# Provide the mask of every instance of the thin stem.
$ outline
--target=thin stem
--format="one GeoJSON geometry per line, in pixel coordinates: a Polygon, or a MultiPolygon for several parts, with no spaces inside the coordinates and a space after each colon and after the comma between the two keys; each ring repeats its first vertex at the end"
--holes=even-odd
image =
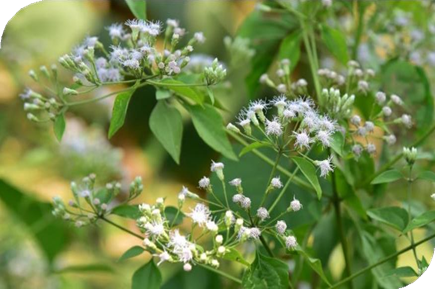
{"type": "Polygon", "coordinates": [[[273,252],[272,252],[263,236],[261,235],[259,238],[263,246],[266,249],[267,253],[271,256],[269,257],[274,257],[274,256],[273,252]]]}
{"type": "Polygon", "coordinates": [[[371,265],[346,278],[328,288],[330,289],[337,288],[361,275],[382,264],[387,262],[408,251],[414,249],[412,248],[417,247],[422,244],[434,238],[435,238],[435,234],[433,234],[421,240],[413,245],[411,245],[401,250],[382,259],[374,264],[371,265]]]}
{"type": "Polygon", "coordinates": [[[103,216],[99,216],[99,220],[100,219],[112,225],[125,232],[142,240],[143,240],[144,237],[129,230],[111,221],[105,217],[103,216]]]}
{"type": "MultiPolygon", "coordinates": [[[[408,212],[408,223],[411,223],[412,218],[411,215],[411,203],[412,183],[413,182],[412,175],[412,170],[413,166],[411,164],[409,167],[409,171],[407,183],[407,192],[408,212]]],[[[413,247],[412,251],[417,265],[417,268],[419,268],[419,260],[418,258],[416,249],[414,245],[414,237],[413,230],[410,230],[410,238],[411,244],[413,247]]]]}
{"type": "Polygon", "coordinates": [[[280,200],[283,196],[291,182],[293,178],[296,174],[298,172],[299,168],[296,168],[295,170],[289,178],[284,186],[278,196],[273,203],[269,209],[269,214],[271,214],[271,213],[277,205],[278,204],[280,200]]]}
{"type": "Polygon", "coordinates": [[[229,279],[239,284],[242,284],[242,280],[226,273],[222,271],[216,269],[212,267],[202,264],[198,263],[198,266],[200,266],[210,271],[220,275],[229,279]]]}
{"type": "Polygon", "coordinates": [[[354,43],[354,45],[352,49],[352,59],[356,59],[357,58],[358,48],[361,40],[361,36],[363,32],[364,28],[364,14],[365,10],[364,8],[360,9],[361,7],[358,1],[354,1],[354,5],[358,6],[358,15],[357,30],[355,34],[354,43]]]}
{"type": "Polygon", "coordinates": [[[224,195],[225,201],[227,208],[229,208],[229,204],[227,194],[225,181],[223,180],[221,181],[224,195]]]}
{"type": "Polygon", "coordinates": [[[267,198],[267,196],[269,192],[269,188],[272,179],[275,174],[281,156],[281,152],[279,151],[277,155],[276,159],[272,168],[269,179],[267,185],[266,190],[264,194],[261,202],[259,207],[263,207],[264,204],[267,198]]]}
{"type": "Polygon", "coordinates": [[[208,85],[203,83],[189,84],[177,84],[171,83],[157,82],[149,80],[147,82],[151,84],[156,86],[173,87],[205,87],[210,85],[208,85]]]}

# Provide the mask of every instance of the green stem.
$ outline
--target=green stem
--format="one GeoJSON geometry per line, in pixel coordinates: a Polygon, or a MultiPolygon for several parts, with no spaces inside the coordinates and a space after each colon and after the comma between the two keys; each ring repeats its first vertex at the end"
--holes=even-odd
{"type": "Polygon", "coordinates": [[[229,204],[227,194],[225,181],[223,180],[221,181],[224,195],[225,201],[227,208],[229,208],[229,204]]]}
{"type": "Polygon", "coordinates": [[[286,191],[291,182],[293,178],[296,174],[298,172],[299,168],[296,168],[295,170],[289,178],[281,191],[278,196],[273,203],[269,209],[269,214],[271,214],[271,213],[279,202],[282,197],[286,191]]]}
{"type": "Polygon", "coordinates": [[[281,154],[282,153],[278,152],[277,156],[271,171],[269,179],[267,185],[266,190],[264,194],[261,202],[259,207],[263,207],[264,204],[267,198],[268,193],[269,191],[269,187],[272,179],[275,173],[280,160],[281,154]]]}
{"type": "Polygon", "coordinates": [[[435,234],[433,234],[421,240],[413,245],[411,245],[401,250],[382,259],[374,264],[371,265],[346,278],[328,288],[330,289],[337,288],[361,275],[382,264],[387,262],[408,251],[414,249],[412,248],[417,247],[422,244],[434,238],[435,238],[435,234]]]}
{"type": "Polygon", "coordinates": [[[201,87],[210,86],[208,85],[203,83],[191,84],[176,84],[172,83],[158,82],[148,80],[148,83],[156,86],[171,87],[201,87]]]}
{"type": "Polygon", "coordinates": [[[259,236],[261,237],[259,238],[263,246],[266,250],[267,252],[270,256],[270,257],[274,258],[274,254],[273,253],[269,247],[266,241],[263,236],[259,236]]]}
{"type": "Polygon", "coordinates": [[[129,230],[111,221],[103,216],[101,216],[98,218],[112,225],[125,232],[142,240],[144,239],[144,237],[129,230]]]}
{"type": "Polygon", "coordinates": [[[362,34],[364,29],[364,15],[365,9],[361,7],[358,1],[354,1],[354,5],[357,5],[358,7],[358,17],[357,30],[355,34],[354,43],[354,45],[352,51],[352,59],[354,59],[354,61],[357,57],[358,48],[360,43],[362,34]]]}
{"type": "MultiPolygon", "coordinates": [[[[408,212],[408,223],[411,223],[412,218],[411,213],[411,202],[412,182],[413,182],[412,175],[412,170],[413,166],[411,164],[409,167],[409,171],[407,183],[407,192],[408,212]]],[[[416,249],[414,245],[414,237],[413,230],[410,230],[410,238],[411,244],[413,247],[412,251],[417,265],[417,268],[419,268],[419,260],[418,258],[416,249]]]]}
{"type": "Polygon", "coordinates": [[[242,280],[239,279],[224,272],[216,269],[212,267],[198,263],[198,266],[200,266],[210,271],[220,275],[229,279],[239,284],[242,284],[242,280]]]}

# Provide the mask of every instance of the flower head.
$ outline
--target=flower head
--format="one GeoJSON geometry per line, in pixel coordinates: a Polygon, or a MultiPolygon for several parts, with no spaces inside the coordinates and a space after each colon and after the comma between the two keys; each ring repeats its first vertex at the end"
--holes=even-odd
{"type": "Polygon", "coordinates": [[[302,149],[303,148],[309,149],[310,147],[310,143],[312,143],[312,141],[306,131],[302,131],[298,133],[296,132],[294,132],[295,136],[296,136],[295,147],[302,149]]]}
{"type": "Polygon", "coordinates": [[[278,220],[275,226],[276,229],[279,234],[284,234],[287,228],[287,226],[285,222],[281,220],[279,222],[278,220]]]}
{"type": "Polygon", "coordinates": [[[300,210],[303,207],[299,200],[298,200],[294,197],[293,201],[290,203],[290,207],[292,211],[296,212],[300,210]]]}
{"type": "Polygon", "coordinates": [[[332,157],[330,157],[326,159],[321,161],[315,161],[315,164],[319,167],[320,171],[320,175],[321,177],[325,177],[331,172],[334,170],[332,163],[331,164],[332,157]]]}
{"type": "Polygon", "coordinates": [[[262,207],[260,207],[257,211],[257,216],[261,219],[259,220],[263,221],[268,218],[269,218],[269,214],[266,208],[262,207]]]}
{"type": "Polygon", "coordinates": [[[273,177],[270,184],[273,188],[278,189],[283,187],[282,183],[280,179],[280,177],[275,177],[274,179],[273,177]]]}
{"type": "Polygon", "coordinates": [[[297,246],[297,241],[295,237],[293,236],[289,236],[285,238],[285,244],[287,249],[295,249],[297,246]]]}
{"type": "Polygon", "coordinates": [[[279,136],[283,134],[282,126],[277,117],[274,117],[274,119],[272,121],[266,120],[266,134],[268,135],[272,135],[279,136]]]}
{"type": "Polygon", "coordinates": [[[192,211],[192,212],[187,214],[192,220],[195,224],[197,224],[201,227],[203,226],[209,221],[210,217],[210,212],[208,207],[201,203],[198,203],[192,211]]]}
{"type": "Polygon", "coordinates": [[[210,179],[204,176],[203,179],[202,177],[198,183],[199,187],[203,189],[209,188],[210,184],[210,179]]]}

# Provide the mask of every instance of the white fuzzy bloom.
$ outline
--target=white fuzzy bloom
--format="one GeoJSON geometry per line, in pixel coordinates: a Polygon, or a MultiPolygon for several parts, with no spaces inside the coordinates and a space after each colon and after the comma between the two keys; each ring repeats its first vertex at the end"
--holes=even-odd
{"type": "Polygon", "coordinates": [[[124,33],[123,27],[122,24],[115,23],[106,28],[109,32],[109,36],[113,39],[117,38],[120,39],[123,37],[124,33]]]}
{"type": "Polygon", "coordinates": [[[403,114],[401,117],[402,123],[408,128],[409,128],[413,125],[412,124],[411,116],[406,114],[403,114]]]}
{"type": "Polygon", "coordinates": [[[386,106],[385,105],[382,109],[382,113],[386,116],[388,117],[389,116],[392,114],[392,109],[390,107],[386,106]]]}
{"type": "Polygon", "coordinates": [[[367,129],[364,127],[360,127],[358,128],[356,133],[360,136],[366,136],[367,134],[367,129]]]}
{"type": "Polygon", "coordinates": [[[272,135],[279,136],[283,134],[282,126],[277,117],[274,117],[274,119],[272,121],[266,120],[266,134],[268,135],[272,135]]]}
{"type": "Polygon", "coordinates": [[[218,225],[213,221],[209,220],[208,222],[207,220],[206,226],[207,230],[212,231],[210,232],[215,232],[215,234],[218,230],[218,225]]]}
{"type": "Polygon", "coordinates": [[[183,267],[183,270],[187,272],[190,272],[192,269],[192,265],[189,263],[185,263],[183,267]]]}
{"type": "Polygon", "coordinates": [[[319,167],[320,171],[320,176],[322,177],[326,177],[329,173],[333,171],[333,166],[331,162],[332,158],[333,157],[328,157],[330,158],[320,161],[314,161],[317,166],[319,167]]]}
{"type": "Polygon", "coordinates": [[[382,104],[386,101],[386,96],[384,92],[379,91],[379,92],[376,93],[375,96],[377,103],[381,105],[382,104]]]}
{"type": "Polygon", "coordinates": [[[396,139],[395,135],[391,134],[392,135],[385,136],[383,137],[389,145],[392,145],[396,143],[396,139]]]}
{"type": "Polygon", "coordinates": [[[241,194],[235,194],[232,199],[234,203],[241,203],[244,198],[245,197],[241,194]]]}
{"type": "Polygon", "coordinates": [[[246,209],[250,208],[251,204],[251,201],[249,197],[245,197],[241,200],[240,204],[242,208],[246,209]]]}
{"type": "Polygon", "coordinates": [[[270,184],[273,188],[278,189],[283,187],[283,185],[280,179],[280,177],[275,177],[274,179],[273,177],[270,184]]]}
{"type": "Polygon", "coordinates": [[[285,244],[287,249],[295,249],[297,246],[297,241],[295,237],[293,236],[289,236],[285,238],[285,244]]]}
{"type": "Polygon", "coordinates": [[[331,134],[327,131],[323,130],[319,130],[316,135],[316,139],[320,141],[324,147],[328,147],[330,146],[330,142],[331,134]]]}
{"type": "Polygon", "coordinates": [[[221,235],[217,235],[215,238],[216,243],[221,244],[223,241],[223,236],[221,235]]]}
{"type": "Polygon", "coordinates": [[[257,211],[257,216],[261,219],[259,220],[263,221],[268,218],[269,218],[269,214],[266,208],[262,207],[260,207],[257,211]]]}
{"type": "Polygon", "coordinates": [[[295,212],[299,211],[303,207],[299,200],[298,200],[294,197],[293,201],[291,201],[290,206],[291,210],[295,212]]]}
{"type": "Polygon", "coordinates": [[[259,239],[260,235],[261,237],[261,232],[259,228],[255,227],[251,228],[250,227],[250,232],[249,237],[253,239],[259,239]]]}
{"type": "Polygon", "coordinates": [[[232,186],[233,186],[237,187],[241,185],[242,184],[242,180],[240,178],[236,178],[232,180],[228,183],[232,186]]]}
{"type": "Polygon", "coordinates": [[[204,176],[204,177],[200,179],[199,183],[198,183],[200,188],[205,189],[209,187],[210,185],[210,179],[204,176]]]}
{"type": "Polygon", "coordinates": [[[355,156],[359,157],[361,154],[363,150],[363,147],[361,145],[357,144],[356,144],[352,146],[352,151],[355,156]]]}
{"type": "Polygon", "coordinates": [[[275,227],[278,233],[280,234],[284,234],[287,228],[287,226],[285,222],[281,220],[279,222],[278,220],[275,227]]]}
{"type": "Polygon", "coordinates": [[[151,235],[158,236],[159,236],[165,233],[165,229],[163,223],[161,222],[154,221],[151,223],[146,224],[146,227],[145,227],[151,235]]]}
{"type": "Polygon", "coordinates": [[[259,81],[261,84],[265,84],[269,78],[267,74],[262,74],[259,80],[259,81]]]}
{"type": "Polygon", "coordinates": [[[201,227],[203,226],[209,221],[210,217],[210,212],[208,207],[201,203],[198,203],[192,211],[192,212],[187,214],[192,220],[195,224],[197,224],[201,227]]]}
{"type": "Polygon", "coordinates": [[[296,85],[299,87],[306,87],[308,84],[306,80],[304,79],[299,79],[298,81],[297,79],[296,85]]]}
{"type": "Polygon", "coordinates": [[[302,148],[300,149],[305,148],[309,149],[310,145],[310,144],[312,141],[306,131],[302,131],[299,133],[294,133],[296,137],[295,147],[302,148]]]}
{"type": "Polygon", "coordinates": [[[172,19],[167,19],[166,23],[167,25],[172,27],[175,28],[179,27],[179,23],[178,20],[172,19]]]}
{"type": "Polygon", "coordinates": [[[368,153],[371,154],[375,154],[376,152],[376,146],[372,143],[368,143],[366,148],[368,153]]]}
{"type": "Polygon", "coordinates": [[[363,92],[367,92],[369,89],[369,85],[367,81],[361,80],[358,83],[358,89],[363,92]]]}
{"type": "Polygon", "coordinates": [[[368,121],[366,122],[365,123],[365,127],[367,131],[368,132],[372,132],[374,131],[374,127],[375,127],[373,122],[369,121],[368,121]]]}
{"type": "Polygon", "coordinates": [[[353,115],[350,120],[351,123],[356,126],[359,126],[361,122],[361,117],[357,115],[353,115]]]}
{"type": "Polygon", "coordinates": [[[392,101],[392,102],[396,104],[397,105],[403,105],[403,103],[402,99],[398,96],[394,94],[390,97],[392,101]]]}
{"type": "Polygon", "coordinates": [[[295,117],[296,116],[296,112],[292,110],[288,109],[285,109],[283,112],[284,117],[288,119],[291,119],[295,117]]]}
{"type": "Polygon", "coordinates": [[[220,170],[224,169],[224,164],[220,162],[216,162],[212,161],[211,168],[209,169],[213,172],[218,172],[216,171],[220,170]]]}
{"type": "Polygon", "coordinates": [[[203,33],[201,32],[196,32],[194,35],[195,40],[199,43],[204,43],[206,40],[206,38],[205,38],[203,33]]]}
{"type": "Polygon", "coordinates": [[[158,266],[163,263],[163,262],[168,261],[172,259],[170,255],[165,251],[162,252],[162,253],[157,256],[160,258],[160,259],[158,263],[157,262],[157,266],[158,266]]]}
{"type": "Polygon", "coordinates": [[[287,88],[285,84],[279,84],[277,87],[277,91],[281,93],[285,93],[287,92],[287,88]]]}

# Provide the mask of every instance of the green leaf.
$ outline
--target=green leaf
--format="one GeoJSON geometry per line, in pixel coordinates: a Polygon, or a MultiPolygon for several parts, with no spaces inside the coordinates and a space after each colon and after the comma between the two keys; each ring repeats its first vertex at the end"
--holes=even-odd
{"type": "Polygon", "coordinates": [[[435,173],[431,171],[423,171],[425,172],[421,172],[418,176],[417,179],[419,179],[435,182],[435,173]]]}
{"type": "Polygon", "coordinates": [[[134,91],[127,91],[129,92],[120,93],[116,98],[113,106],[112,113],[108,135],[109,138],[113,137],[113,136],[124,124],[125,119],[127,112],[129,102],[134,91]]]}
{"type": "Polygon", "coordinates": [[[132,281],[132,289],[160,289],[162,282],[162,276],[160,271],[152,259],[151,261],[141,267],[133,274],[132,281]]]}
{"type": "Polygon", "coordinates": [[[134,246],[127,250],[118,260],[118,262],[120,262],[137,256],[141,254],[145,251],[145,249],[139,246],[134,246]]]}
{"type": "Polygon", "coordinates": [[[243,289],[287,289],[289,285],[289,269],[287,264],[278,259],[266,257],[257,251],[256,258],[251,266],[251,268],[245,271],[242,282],[243,289]]]}
{"type": "Polygon", "coordinates": [[[264,142],[254,142],[243,148],[239,154],[239,158],[240,157],[253,150],[256,149],[263,147],[267,147],[266,146],[270,147],[272,146],[268,143],[264,142]]]}
{"type": "Polygon", "coordinates": [[[123,217],[133,219],[135,220],[142,216],[142,215],[138,207],[138,205],[120,205],[122,206],[115,207],[111,212],[111,214],[117,215],[123,217]]]}
{"type": "Polygon", "coordinates": [[[313,164],[309,161],[301,157],[294,157],[290,158],[292,159],[316,191],[318,199],[320,200],[322,196],[322,192],[316,172],[316,169],[313,164]]]}
{"type": "Polygon", "coordinates": [[[165,208],[165,215],[169,223],[170,224],[174,225],[178,225],[182,223],[184,216],[183,212],[179,211],[178,216],[177,216],[178,209],[174,207],[170,206],[169,206],[165,208]],[[177,219],[175,219],[175,217],[176,215],[177,217],[177,219]]]}
{"type": "Polygon", "coordinates": [[[147,19],[146,14],[146,1],[144,0],[125,0],[131,11],[135,17],[139,19],[145,20],[147,19]]]}
{"type": "Polygon", "coordinates": [[[302,37],[302,32],[298,30],[290,34],[285,38],[282,41],[280,46],[278,55],[279,59],[289,59],[290,61],[290,69],[292,70],[297,64],[299,60],[300,56],[300,48],[302,37]]]}
{"type": "Polygon", "coordinates": [[[346,38],[344,34],[339,30],[329,27],[325,25],[321,25],[321,37],[323,41],[328,49],[341,63],[346,65],[349,60],[348,50],[347,49],[346,38]]]}
{"type": "Polygon", "coordinates": [[[403,176],[401,172],[395,169],[387,171],[386,171],[381,174],[374,179],[371,183],[371,184],[375,184],[390,183],[398,180],[403,178],[403,176]]]}
{"type": "Polygon", "coordinates": [[[170,90],[183,97],[187,98],[191,100],[195,103],[202,105],[204,102],[204,97],[195,87],[191,86],[186,86],[189,85],[181,81],[168,78],[162,80],[158,82],[158,86],[162,86],[170,90]]]}
{"type": "Polygon", "coordinates": [[[56,269],[53,273],[59,274],[66,273],[93,273],[97,272],[112,273],[114,272],[113,268],[105,264],[89,264],[85,265],[74,265],[70,266],[57,270],[56,269]]]}
{"type": "Polygon", "coordinates": [[[330,144],[332,150],[340,156],[344,157],[343,156],[343,149],[345,141],[345,139],[342,133],[338,131],[336,131],[332,136],[330,144]]]}
{"type": "Polygon", "coordinates": [[[435,211],[427,211],[413,219],[403,231],[404,234],[412,230],[429,224],[435,221],[435,211]]]}
{"type": "Polygon", "coordinates": [[[398,230],[403,231],[408,224],[408,213],[405,209],[398,207],[386,207],[382,208],[378,208],[366,211],[371,218],[398,230]]]}
{"type": "Polygon", "coordinates": [[[228,260],[237,262],[247,266],[251,265],[243,258],[243,257],[239,251],[234,248],[230,248],[229,251],[224,254],[222,258],[228,260]]]}
{"type": "Polygon", "coordinates": [[[170,106],[163,100],[158,102],[150,116],[149,125],[151,130],[156,137],[166,150],[171,156],[178,165],[180,161],[181,146],[183,131],[183,126],[182,117],[179,111],[175,108],[170,106]]]}
{"type": "Polygon", "coordinates": [[[215,99],[213,91],[210,87],[206,86],[208,87],[206,88],[211,104],[214,105],[215,101],[215,99]]]}
{"type": "Polygon", "coordinates": [[[393,276],[400,277],[418,277],[418,275],[414,270],[414,269],[408,266],[406,267],[402,267],[396,268],[392,270],[387,272],[384,276],[385,277],[393,276]]]}
{"type": "Polygon", "coordinates": [[[62,114],[57,115],[54,121],[54,128],[53,126],[55,137],[56,135],[56,139],[60,142],[62,139],[66,126],[65,116],[64,113],[60,113],[62,114]]]}
{"type": "Polygon", "coordinates": [[[230,159],[237,160],[237,158],[227,137],[226,132],[223,126],[223,120],[220,114],[211,106],[207,104],[203,107],[197,106],[199,105],[193,106],[185,104],[185,108],[190,112],[194,126],[199,135],[210,147],[219,152],[230,159]]]}
{"type": "Polygon", "coordinates": [[[168,90],[156,89],[156,99],[159,100],[167,99],[171,97],[171,94],[168,90]]]}
{"type": "Polygon", "coordinates": [[[308,264],[322,279],[329,287],[330,285],[330,283],[323,270],[323,268],[322,264],[320,260],[315,258],[311,258],[299,245],[296,250],[301,254],[303,255],[308,264]]]}

